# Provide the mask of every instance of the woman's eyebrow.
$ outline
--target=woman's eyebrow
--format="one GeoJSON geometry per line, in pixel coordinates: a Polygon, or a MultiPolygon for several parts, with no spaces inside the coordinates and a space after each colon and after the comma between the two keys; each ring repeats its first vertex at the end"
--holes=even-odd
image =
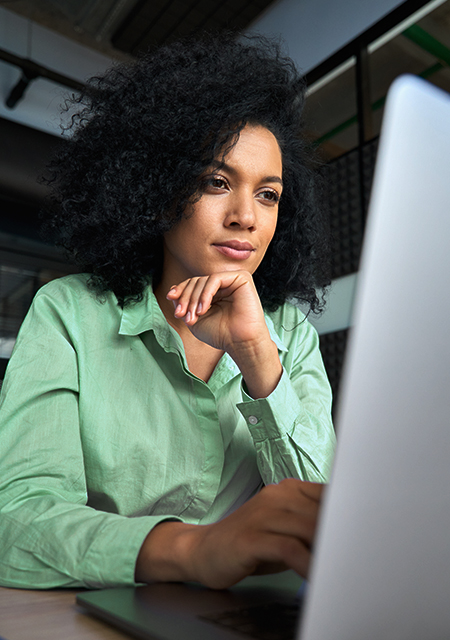
{"type": "MultiPolygon", "coordinates": [[[[217,162],[212,163],[211,168],[213,170],[219,170],[223,169],[233,175],[235,175],[239,172],[236,169],[225,162],[217,162]]],[[[260,182],[272,182],[279,183],[283,188],[283,182],[280,176],[267,176],[262,178],[260,182]]]]}
{"type": "Polygon", "coordinates": [[[277,176],[267,176],[262,179],[262,182],[274,182],[279,183],[283,188],[283,182],[281,178],[277,176]]]}

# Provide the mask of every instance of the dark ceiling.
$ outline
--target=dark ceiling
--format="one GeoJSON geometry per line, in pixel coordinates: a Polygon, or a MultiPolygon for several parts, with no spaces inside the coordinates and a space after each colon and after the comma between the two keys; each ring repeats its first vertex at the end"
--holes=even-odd
{"type": "Polygon", "coordinates": [[[134,56],[148,49],[192,33],[203,30],[216,30],[228,29],[242,31],[248,28],[251,24],[275,0],[8,0],[5,6],[15,12],[81,43],[116,58],[134,56]]]}
{"type": "Polygon", "coordinates": [[[145,50],[150,46],[159,45],[188,34],[202,30],[208,30],[235,29],[241,31],[248,27],[263,10],[270,4],[273,0],[140,0],[123,20],[111,37],[111,42],[116,49],[135,55],[145,50]]]}

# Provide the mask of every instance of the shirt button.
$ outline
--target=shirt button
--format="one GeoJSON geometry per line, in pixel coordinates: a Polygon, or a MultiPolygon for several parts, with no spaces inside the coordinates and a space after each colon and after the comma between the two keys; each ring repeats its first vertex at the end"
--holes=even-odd
{"type": "Polygon", "coordinates": [[[258,421],[258,418],[256,416],[252,415],[248,417],[248,422],[253,425],[256,425],[258,421]]]}

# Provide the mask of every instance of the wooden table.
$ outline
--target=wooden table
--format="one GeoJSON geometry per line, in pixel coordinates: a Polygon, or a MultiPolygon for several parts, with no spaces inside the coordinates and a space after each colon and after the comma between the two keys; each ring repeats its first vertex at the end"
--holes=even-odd
{"type": "Polygon", "coordinates": [[[6,640],[129,640],[131,636],[114,628],[86,613],[75,603],[75,597],[79,590],[61,590],[41,591],[0,588],[0,636],[6,640]]]}

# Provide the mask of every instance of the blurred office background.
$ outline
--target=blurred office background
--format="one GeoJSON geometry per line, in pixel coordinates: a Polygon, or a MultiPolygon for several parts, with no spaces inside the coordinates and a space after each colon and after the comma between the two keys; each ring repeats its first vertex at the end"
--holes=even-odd
{"type": "Polygon", "coordinates": [[[0,0],[0,380],[4,373],[19,327],[37,289],[50,280],[76,270],[57,249],[42,242],[39,233],[39,213],[46,191],[36,180],[56,147],[67,142],[61,137],[61,105],[66,94],[78,91],[89,76],[102,72],[115,61],[129,60],[151,46],[161,44],[199,29],[235,28],[243,32],[257,32],[281,37],[287,50],[304,74],[308,85],[306,112],[308,136],[322,158],[333,237],[333,284],[328,296],[328,310],[319,318],[310,318],[321,334],[321,348],[333,389],[337,394],[349,327],[375,159],[386,93],[395,77],[405,72],[416,74],[450,92],[450,0],[421,1],[369,0],[0,0]]]}

